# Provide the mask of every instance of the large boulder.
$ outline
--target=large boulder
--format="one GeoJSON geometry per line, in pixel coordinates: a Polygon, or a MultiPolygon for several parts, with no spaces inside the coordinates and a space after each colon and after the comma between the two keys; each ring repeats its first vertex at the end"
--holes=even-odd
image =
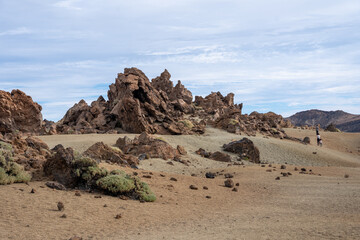
{"type": "Polygon", "coordinates": [[[40,133],[42,126],[42,116],[41,112],[42,108],[40,105],[33,101],[31,97],[27,95],[23,92],[19,90],[14,90],[10,93],[5,91],[0,91],[0,133],[8,133],[20,131],[26,133],[40,133]]]}
{"type": "Polygon", "coordinates": [[[102,142],[97,142],[88,148],[83,154],[84,155],[89,157],[99,162],[102,161],[110,162],[112,163],[116,163],[123,166],[134,166],[138,164],[139,162],[137,158],[131,155],[127,155],[123,154],[121,150],[116,148],[112,148],[102,142]]]}
{"type": "Polygon", "coordinates": [[[44,165],[44,173],[47,175],[52,177],[54,181],[56,181],[62,184],[67,187],[71,187],[72,188],[78,185],[78,176],[74,173],[73,168],[73,164],[75,160],[75,154],[72,148],[65,148],[61,145],[57,145],[52,149],[54,152],[53,156],[46,161],[44,165]]]}
{"type": "Polygon", "coordinates": [[[260,153],[258,149],[251,140],[247,138],[243,138],[242,140],[236,141],[231,142],[223,145],[224,151],[226,151],[239,154],[239,155],[241,159],[246,159],[252,162],[256,163],[260,163],[260,153]]]}
{"type": "Polygon", "coordinates": [[[127,154],[131,154],[138,157],[144,154],[152,158],[161,158],[165,160],[170,159],[175,160],[180,159],[181,154],[186,154],[186,150],[179,146],[175,149],[169,144],[165,141],[161,139],[153,137],[145,132],[138,137],[133,140],[131,140],[126,137],[118,139],[116,145],[118,147],[122,150],[122,152],[127,154]]]}

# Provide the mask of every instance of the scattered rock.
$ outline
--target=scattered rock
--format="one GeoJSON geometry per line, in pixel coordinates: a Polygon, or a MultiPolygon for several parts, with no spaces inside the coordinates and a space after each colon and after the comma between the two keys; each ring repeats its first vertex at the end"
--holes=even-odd
{"type": "Polygon", "coordinates": [[[272,169],[267,169],[266,172],[272,172],[272,169]]]}
{"type": "Polygon", "coordinates": [[[152,178],[151,175],[143,175],[143,178],[150,178],[148,179],[152,178]]]}
{"type": "Polygon", "coordinates": [[[298,171],[298,168],[296,167],[295,166],[294,171],[298,171]]]}
{"type": "Polygon", "coordinates": [[[317,152],[312,152],[313,154],[317,154],[317,152]]]}
{"type": "Polygon", "coordinates": [[[74,236],[69,239],[70,240],[83,240],[83,238],[76,236],[74,236]]]}
{"type": "Polygon", "coordinates": [[[198,187],[194,186],[195,185],[190,185],[189,188],[193,190],[198,190],[198,187]]]}
{"type": "Polygon", "coordinates": [[[206,196],[207,199],[211,199],[211,196],[206,196]]]}
{"type": "Polygon", "coordinates": [[[94,198],[102,198],[102,196],[100,195],[95,195],[94,198]]]}
{"type": "Polygon", "coordinates": [[[75,196],[81,196],[81,193],[79,191],[75,191],[75,196]]]}
{"type": "Polygon", "coordinates": [[[163,174],[160,174],[161,177],[167,177],[163,174]]]}
{"type": "Polygon", "coordinates": [[[344,177],[345,178],[349,178],[349,174],[345,174],[344,177]]]}
{"type": "Polygon", "coordinates": [[[63,211],[64,209],[64,204],[62,202],[58,202],[57,205],[57,207],[59,211],[63,211]]]}
{"type": "Polygon", "coordinates": [[[305,138],[304,136],[303,143],[308,144],[310,144],[310,139],[307,135],[305,138]]]}
{"type": "Polygon", "coordinates": [[[302,173],[303,172],[306,172],[306,168],[301,168],[302,173]]]}
{"type": "Polygon", "coordinates": [[[239,186],[241,184],[237,183],[236,182],[236,186],[239,186]]]}
{"type": "Polygon", "coordinates": [[[282,172],[281,173],[283,177],[288,177],[288,173],[282,172]]]}
{"type": "Polygon", "coordinates": [[[280,180],[280,177],[276,177],[275,180],[280,180]]]}
{"type": "Polygon", "coordinates": [[[234,183],[232,179],[227,179],[227,181],[226,179],[224,183],[225,187],[231,188],[234,187],[234,183]]]}
{"type": "Polygon", "coordinates": [[[216,176],[216,174],[211,172],[207,172],[205,175],[206,178],[214,179],[216,176]]]}
{"type": "Polygon", "coordinates": [[[229,173],[227,173],[223,176],[226,178],[232,178],[235,177],[231,174],[229,173]]]}
{"type": "Polygon", "coordinates": [[[238,192],[238,190],[235,186],[232,190],[232,191],[237,192],[238,192]]]}
{"type": "Polygon", "coordinates": [[[59,217],[61,218],[67,218],[67,216],[68,215],[64,214],[59,217]]]}
{"type": "Polygon", "coordinates": [[[177,181],[177,179],[173,177],[171,177],[170,180],[173,181],[177,181]]]}
{"type": "Polygon", "coordinates": [[[128,200],[129,198],[123,195],[121,195],[118,197],[122,200],[128,200]]]}
{"type": "Polygon", "coordinates": [[[281,165],[280,169],[286,169],[286,165],[281,165]]]}
{"type": "Polygon", "coordinates": [[[121,219],[122,218],[122,214],[117,214],[115,217],[115,219],[121,219]]]}
{"type": "Polygon", "coordinates": [[[34,189],[32,189],[30,193],[35,193],[37,191],[34,189]]]}
{"type": "Polygon", "coordinates": [[[108,207],[108,205],[106,204],[104,204],[103,207],[108,207]]]}
{"type": "Polygon", "coordinates": [[[204,191],[205,190],[208,190],[208,187],[207,186],[203,186],[204,191]]]}

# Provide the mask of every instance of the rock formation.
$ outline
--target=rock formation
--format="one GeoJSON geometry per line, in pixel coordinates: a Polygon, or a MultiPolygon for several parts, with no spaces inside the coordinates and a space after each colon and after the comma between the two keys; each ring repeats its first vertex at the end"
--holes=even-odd
{"type": "Polygon", "coordinates": [[[83,100],[73,106],[59,123],[57,130],[63,133],[70,133],[74,132],[79,133],[106,132],[116,129],[119,131],[124,131],[134,133],[143,133],[141,132],[164,134],[183,134],[202,133],[206,124],[191,121],[192,127],[190,128],[186,127],[182,121],[184,113],[191,113],[195,111],[192,105],[192,94],[179,82],[174,88],[170,78],[170,74],[166,70],[158,77],[151,82],[141,70],[134,68],[126,68],[123,73],[118,74],[115,83],[110,85],[108,93],[108,102],[102,96],[90,106],[83,100]]]}
{"type": "Polygon", "coordinates": [[[131,154],[141,159],[143,158],[161,158],[165,160],[169,159],[179,161],[182,154],[186,154],[186,151],[179,145],[176,149],[162,139],[155,138],[144,132],[140,136],[135,138],[134,140],[130,140],[130,139],[126,137],[117,139],[116,146],[120,148],[124,154],[131,154]]]}
{"type": "Polygon", "coordinates": [[[42,125],[42,116],[41,112],[42,108],[40,105],[33,101],[31,97],[26,95],[25,93],[19,90],[14,90],[10,93],[5,91],[0,91],[0,132],[4,134],[7,133],[14,133],[18,131],[25,133],[40,133],[42,125]]]}

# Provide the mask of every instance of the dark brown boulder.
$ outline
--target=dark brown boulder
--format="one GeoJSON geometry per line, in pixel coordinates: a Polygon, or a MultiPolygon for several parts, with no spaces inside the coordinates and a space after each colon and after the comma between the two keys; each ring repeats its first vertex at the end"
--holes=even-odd
{"type": "Polygon", "coordinates": [[[224,144],[223,149],[224,147],[224,151],[226,151],[236,153],[243,159],[247,159],[255,163],[260,163],[260,153],[258,149],[251,140],[247,138],[243,138],[242,140],[231,142],[228,144],[224,144]]]}
{"type": "Polygon", "coordinates": [[[26,95],[25,93],[19,90],[13,90],[11,93],[0,90],[0,133],[9,133],[19,131],[26,133],[40,133],[42,126],[42,116],[41,112],[42,108],[40,105],[33,101],[31,97],[26,95]]]}
{"type": "Polygon", "coordinates": [[[216,161],[227,162],[231,162],[231,157],[227,154],[217,151],[217,152],[212,153],[209,158],[216,161]]]}
{"type": "Polygon", "coordinates": [[[60,144],[51,149],[55,152],[53,156],[46,161],[44,165],[44,173],[49,176],[52,176],[53,180],[58,182],[66,187],[72,188],[76,186],[78,182],[78,178],[73,171],[73,163],[75,159],[74,152],[73,148],[65,148],[60,144]]]}

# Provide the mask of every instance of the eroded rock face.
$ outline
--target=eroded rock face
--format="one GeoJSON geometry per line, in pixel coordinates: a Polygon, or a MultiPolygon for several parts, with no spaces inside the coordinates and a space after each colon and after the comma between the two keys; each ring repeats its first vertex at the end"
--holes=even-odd
{"type": "Polygon", "coordinates": [[[260,153],[258,149],[251,140],[247,138],[243,138],[242,140],[231,142],[228,144],[224,144],[223,149],[224,147],[224,151],[226,151],[239,154],[239,155],[241,159],[245,159],[255,163],[260,163],[260,153]]]}
{"type": "Polygon", "coordinates": [[[25,93],[19,90],[14,90],[10,93],[5,91],[0,91],[0,133],[8,133],[15,132],[19,131],[25,133],[38,133],[41,131],[42,123],[42,116],[41,112],[42,108],[40,105],[33,101],[31,97],[26,95],[25,93]]]}
{"type": "Polygon", "coordinates": [[[53,180],[58,182],[63,185],[72,188],[78,185],[78,177],[74,174],[72,165],[75,159],[74,152],[73,148],[65,148],[61,145],[56,145],[52,150],[56,153],[52,157],[47,160],[44,165],[44,173],[49,176],[52,176],[53,180]]]}
{"type": "Polygon", "coordinates": [[[158,77],[151,82],[141,70],[134,68],[126,68],[123,73],[119,73],[114,84],[110,85],[108,93],[108,102],[101,97],[90,106],[83,100],[73,106],[66,114],[58,126],[57,131],[64,133],[77,133],[106,132],[115,130],[136,133],[142,133],[142,132],[162,134],[190,134],[203,132],[205,126],[201,123],[191,120],[193,128],[184,128],[183,124],[179,123],[185,113],[193,113],[194,109],[191,103],[192,99],[192,94],[179,82],[174,88],[167,69],[158,77]]]}
{"type": "Polygon", "coordinates": [[[123,153],[127,154],[131,154],[137,157],[143,154],[147,154],[151,158],[161,158],[165,160],[171,159],[176,160],[180,159],[181,155],[186,153],[185,149],[180,146],[176,149],[163,140],[155,138],[148,134],[144,132],[138,137],[133,140],[131,140],[126,137],[118,139],[116,145],[118,147],[122,150],[123,153]]]}
{"type": "Polygon", "coordinates": [[[84,155],[89,157],[97,161],[97,162],[104,161],[118,164],[124,166],[134,166],[138,165],[139,161],[137,158],[131,155],[126,155],[121,152],[121,150],[112,148],[102,142],[98,142],[93,145],[86,150],[83,154],[84,155]]]}
{"type": "Polygon", "coordinates": [[[243,104],[234,104],[234,94],[230,93],[225,97],[219,92],[212,92],[212,93],[204,98],[200,96],[196,96],[195,99],[195,104],[198,108],[202,108],[207,114],[211,114],[213,115],[217,114],[221,115],[226,113],[231,110],[237,110],[241,115],[242,105],[243,104]]]}

